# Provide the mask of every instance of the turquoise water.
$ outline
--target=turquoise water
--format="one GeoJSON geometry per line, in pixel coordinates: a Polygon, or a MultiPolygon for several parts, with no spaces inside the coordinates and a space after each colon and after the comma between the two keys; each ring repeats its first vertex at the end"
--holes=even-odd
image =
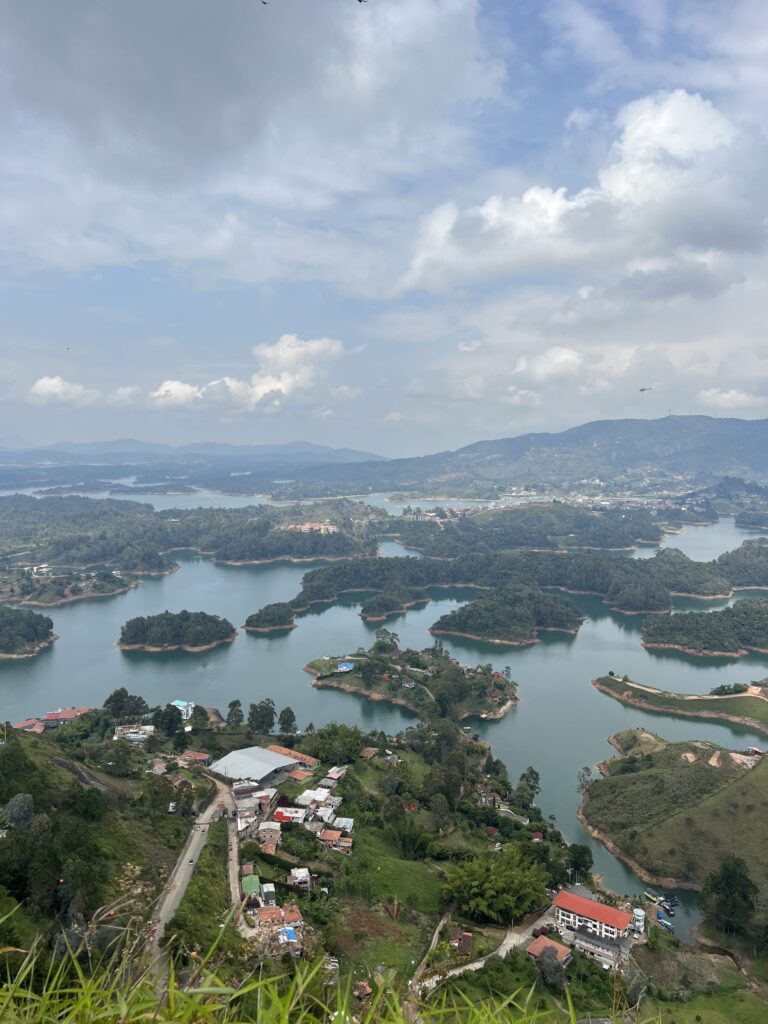
{"type": "MultiPolygon", "coordinates": [[[[223,709],[235,697],[246,703],[271,696],[279,707],[291,705],[301,727],[336,720],[393,733],[415,720],[402,709],[330,690],[315,691],[302,667],[313,657],[346,653],[370,644],[376,627],[359,619],[359,595],[348,595],[332,608],[318,608],[300,619],[298,628],[282,636],[239,635],[234,644],[201,655],[122,653],[115,645],[123,621],[133,616],[186,608],[224,615],[239,627],[247,615],[267,603],[294,597],[307,566],[219,567],[204,559],[188,556],[174,575],[146,579],[137,589],[113,598],[78,603],[50,610],[59,640],[35,659],[0,663],[0,718],[12,721],[67,705],[98,704],[118,685],[144,696],[152,705],[181,697],[223,709]]],[[[539,645],[514,649],[446,638],[446,646],[464,663],[490,662],[498,669],[510,664],[521,702],[502,722],[476,722],[477,730],[516,777],[529,763],[539,770],[543,784],[539,804],[569,839],[588,843],[593,850],[597,870],[607,887],[630,894],[642,891],[643,885],[599,844],[585,836],[575,817],[578,800],[575,778],[580,767],[594,764],[612,753],[606,737],[625,728],[643,727],[672,740],[702,738],[737,749],[768,744],[765,737],[726,724],[700,723],[628,708],[595,691],[590,680],[611,670],[672,691],[704,693],[722,682],[744,682],[768,675],[768,659],[756,656],[734,662],[727,659],[695,659],[673,652],[648,652],[640,646],[641,617],[613,614],[596,597],[572,597],[588,619],[575,637],[547,633],[539,645]]],[[[420,648],[432,643],[428,628],[439,616],[472,597],[471,590],[435,590],[432,604],[411,610],[387,624],[400,635],[402,644],[420,648]]],[[[743,537],[727,519],[715,526],[691,528],[675,545],[695,544],[699,557],[711,558],[743,537]]],[[[698,919],[691,897],[682,896],[683,905],[676,919],[679,934],[698,919]]],[[[383,544],[384,554],[406,554],[397,544],[383,544]]]]}

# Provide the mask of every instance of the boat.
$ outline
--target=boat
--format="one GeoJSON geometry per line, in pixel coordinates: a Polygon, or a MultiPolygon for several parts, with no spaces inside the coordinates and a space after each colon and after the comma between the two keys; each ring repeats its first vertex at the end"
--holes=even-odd
{"type": "Polygon", "coordinates": [[[657,920],[658,924],[668,932],[674,934],[674,927],[671,922],[665,919],[661,911],[657,911],[657,920]]]}
{"type": "Polygon", "coordinates": [[[663,900],[667,903],[673,906],[677,906],[679,903],[679,899],[675,893],[669,892],[671,893],[663,893],[663,900]]]}
{"type": "Polygon", "coordinates": [[[653,903],[658,903],[660,899],[658,894],[650,890],[643,891],[644,898],[653,903]]]}

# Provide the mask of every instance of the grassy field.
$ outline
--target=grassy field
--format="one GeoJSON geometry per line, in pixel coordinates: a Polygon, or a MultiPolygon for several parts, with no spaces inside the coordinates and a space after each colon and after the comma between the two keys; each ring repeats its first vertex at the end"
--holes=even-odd
{"type": "MultiPolygon", "coordinates": [[[[607,776],[591,785],[584,809],[588,822],[613,839],[621,848],[652,873],[700,883],[718,866],[725,854],[734,853],[746,859],[755,882],[763,886],[768,880],[768,759],[764,759],[749,771],[736,766],[728,752],[710,744],[690,742],[668,744],[655,752],[635,753],[631,746],[629,753],[608,763],[607,776]]],[[[626,733],[618,741],[625,747],[626,733]]]]}
{"type": "Polygon", "coordinates": [[[598,680],[600,687],[606,690],[617,699],[627,703],[637,700],[664,713],[682,714],[686,717],[720,717],[725,719],[733,716],[751,720],[759,731],[768,731],[768,701],[752,695],[720,696],[696,697],[694,700],[682,695],[640,686],[632,682],[605,676],[598,680]]]}

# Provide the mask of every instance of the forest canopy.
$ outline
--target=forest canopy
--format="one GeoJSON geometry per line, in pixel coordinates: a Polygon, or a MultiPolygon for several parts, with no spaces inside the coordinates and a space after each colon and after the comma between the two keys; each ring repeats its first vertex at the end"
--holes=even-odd
{"type": "Polygon", "coordinates": [[[234,626],[227,619],[202,612],[191,612],[184,610],[178,613],[164,612],[153,616],[132,618],[123,625],[120,636],[120,645],[125,646],[170,647],[174,646],[193,647],[201,647],[230,640],[235,636],[234,626]]]}
{"type": "Polygon", "coordinates": [[[15,654],[32,653],[36,646],[50,641],[53,635],[53,622],[49,617],[24,609],[14,609],[0,606],[0,654],[15,654]]]}

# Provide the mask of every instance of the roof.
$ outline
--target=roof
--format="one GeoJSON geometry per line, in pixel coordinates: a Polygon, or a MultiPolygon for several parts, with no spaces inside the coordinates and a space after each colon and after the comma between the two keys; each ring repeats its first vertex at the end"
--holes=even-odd
{"type": "Polygon", "coordinates": [[[289,773],[289,777],[299,782],[303,782],[312,777],[313,772],[298,767],[289,773]]]}
{"type": "Polygon", "coordinates": [[[43,721],[67,721],[72,720],[90,711],[91,707],[81,707],[77,708],[58,709],[57,711],[48,713],[43,716],[43,721]]]}
{"type": "Polygon", "coordinates": [[[319,836],[320,841],[329,842],[338,842],[341,838],[341,831],[339,831],[328,829],[324,829],[319,836]]]}
{"type": "Polygon", "coordinates": [[[283,918],[283,910],[278,907],[260,907],[257,912],[259,923],[273,923],[282,924],[283,918]]]}
{"type": "Polygon", "coordinates": [[[527,950],[528,954],[537,959],[545,949],[550,948],[554,950],[558,961],[561,964],[571,957],[571,952],[569,948],[558,942],[549,938],[545,935],[539,935],[530,945],[527,950]]]}
{"type": "Polygon", "coordinates": [[[298,751],[276,744],[269,744],[267,750],[293,759],[303,764],[315,766],[320,763],[318,759],[298,751]]]}
{"type": "Polygon", "coordinates": [[[300,909],[295,904],[285,905],[283,909],[283,917],[285,925],[293,925],[300,924],[304,921],[300,909]]]}
{"type": "Polygon", "coordinates": [[[44,731],[45,728],[41,721],[35,718],[30,718],[15,724],[14,729],[22,731],[40,733],[44,731]]]}
{"type": "Polygon", "coordinates": [[[293,767],[298,759],[287,752],[254,746],[234,751],[215,761],[210,767],[211,771],[226,778],[238,780],[253,779],[263,779],[279,769],[293,767]]]}
{"type": "Polygon", "coordinates": [[[258,876],[251,874],[243,877],[241,881],[241,886],[243,893],[251,895],[254,894],[258,894],[260,890],[260,880],[258,876]]]}
{"type": "Polygon", "coordinates": [[[206,752],[188,750],[183,753],[182,758],[189,760],[208,760],[211,755],[206,752]]]}
{"type": "Polygon", "coordinates": [[[554,906],[586,918],[597,921],[620,930],[626,929],[631,922],[632,918],[631,914],[565,890],[561,890],[553,902],[554,906]]]}
{"type": "Polygon", "coordinates": [[[253,863],[243,863],[241,867],[241,874],[244,876],[253,874],[253,863]]]}

